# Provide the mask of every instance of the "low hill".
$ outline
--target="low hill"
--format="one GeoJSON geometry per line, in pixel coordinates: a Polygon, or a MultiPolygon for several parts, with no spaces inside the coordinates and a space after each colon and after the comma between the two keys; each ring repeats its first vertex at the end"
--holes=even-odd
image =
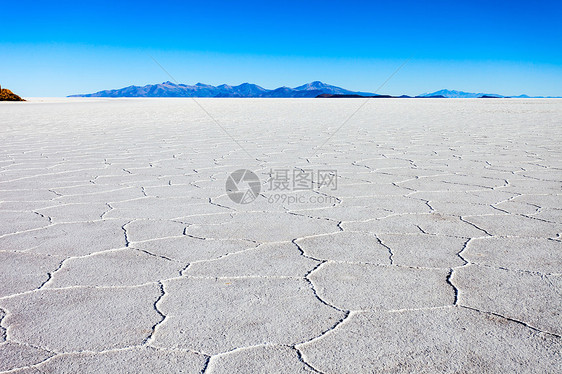
{"type": "Polygon", "coordinates": [[[26,101],[19,96],[13,93],[11,90],[7,89],[2,89],[0,86],[0,101],[26,101]]]}

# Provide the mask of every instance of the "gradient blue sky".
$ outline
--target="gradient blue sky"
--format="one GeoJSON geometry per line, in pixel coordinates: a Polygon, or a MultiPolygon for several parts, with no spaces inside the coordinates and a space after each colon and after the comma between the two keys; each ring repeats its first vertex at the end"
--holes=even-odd
{"type": "Polygon", "coordinates": [[[157,83],[170,79],[151,59],[151,54],[181,83],[238,84],[249,81],[271,89],[282,85],[293,86],[317,80],[355,90],[374,91],[406,58],[413,57],[380,92],[388,94],[418,94],[444,88],[511,95],[520,94],[562,96],[562,1],[383,1],[285,1],[275,4],[265,1],[240,3],[232,1],[129,1],[69,1],[5,1],[0,8],[0,84],[23,96],[62,96],[127,86],[157,83]]]}

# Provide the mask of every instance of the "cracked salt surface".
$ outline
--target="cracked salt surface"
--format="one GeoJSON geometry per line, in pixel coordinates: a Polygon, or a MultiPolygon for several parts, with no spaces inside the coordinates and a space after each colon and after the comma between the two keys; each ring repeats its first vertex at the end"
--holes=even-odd
{"type": "Polygon", "coordinates": [[[562,140],[559,129],[562,107],[561,100],[386,100],[369,102],[327,145],[313,152],[357,106],[355,100],[304,100],[204,99],[200,100],[254,158],[247,157],[192,101],[181,99],[83,99],[53,102],[1,103],[0,111],[0,373],[66,373],[85,372],[154,373],[288,373],[453,372],[557,372],[562,365],[562,240],[562,140]],[[305,203],[269,202],[268,179],[271,168],[337,169],[338,189],[323,187],[316,191],[287,193],[305,197],[305,203]],[[227,175],[240,168],[252,169],[262,180],[262,195],[251,204],[237,205],[224,193],[227,175]],[[308,200],[320,197],[331,198],[314,204],[308,200]]]}

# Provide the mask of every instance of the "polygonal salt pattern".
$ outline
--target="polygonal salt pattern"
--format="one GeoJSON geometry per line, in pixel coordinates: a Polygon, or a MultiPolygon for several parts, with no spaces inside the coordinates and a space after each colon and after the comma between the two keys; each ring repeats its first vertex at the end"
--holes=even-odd
{"type": "Polygon", "coordinates": [[[561,101],[535,99],[459,100],[389,99],[369,101],[346,125],[334,133],[358,105],[355,100],[200,99],[200,103],[222,124],[223,130],[189,99],[104,99],[100,98],[0,104],[0,361],[0,373],[65,373],[88,372],[149,373],[189,372],[198,373],[266,372],[271,373],[471,372],[558,372],[561,365],[562,203],[561,101]],[[273,169],[337,171],[337,187],[315,183],[311,191],[275,190],[269,176],[273,169]],[[224,185],[230,173],[244,167],[260,177],[260,195],[250,204],[239,204],[229,198],[224,185]]]}

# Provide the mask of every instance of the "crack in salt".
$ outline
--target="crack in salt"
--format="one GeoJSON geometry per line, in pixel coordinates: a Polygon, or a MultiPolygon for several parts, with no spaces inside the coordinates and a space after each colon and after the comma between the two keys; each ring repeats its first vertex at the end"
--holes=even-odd
{"type": "Polygon", "coordinates": [[[154,302],[153,307],[154,311],[156,311],[161,318],[157,323],[152,326],[150,335],[143,341],[142,345],[147,345],[151,344],[154,340],[154,338],[157,328],[166,320],[167,316],[161,312],[159,308],[158,309],[158,304],[163,298],[166,294],[163,282],[159,281],[158,283],[160,294],[156,301],[154,302]]]}

